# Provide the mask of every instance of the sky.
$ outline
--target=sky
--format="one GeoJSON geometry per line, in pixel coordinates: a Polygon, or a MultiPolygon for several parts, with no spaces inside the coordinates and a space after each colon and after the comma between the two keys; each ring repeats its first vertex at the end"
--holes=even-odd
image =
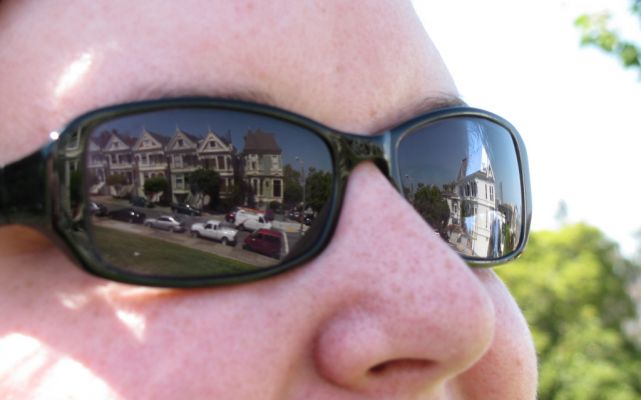
{"type": "Polygon", "coordinates": [[[616,59],[596,49],[580,47],[580,33],[574,26],[574,20],[583,13],[610,10],[619,31],[641,41],[639,21],[628,14],[629,0],[455,0],[439,1],[413,0],[414,5],[426,29],[436,44],[456,82],[463,99],[472,106],[486,109],[505,117],[519,130],[527,147],[533,191],[533,230],[554,229],[560,225],[555,217],[561,200],[567,204],[568,222],[585,221],[600,228],[630,256],[641,243],[633,235],[641,230],[641,171],[639,153],[641,146],[641,78],[637,71],[625,71],[616,59]]]}

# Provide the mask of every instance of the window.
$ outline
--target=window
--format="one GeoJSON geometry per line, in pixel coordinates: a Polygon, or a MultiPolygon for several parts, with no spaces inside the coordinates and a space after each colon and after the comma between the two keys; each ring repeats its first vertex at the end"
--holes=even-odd
{"type": "Polygon", "coordinates": [[[493,202],[494,198],[494,187],[492,186],[490,186],[490,200],[492,200],[493,202]]]}
{"type": "Polygon", "coordinates": [[[465,185],[465,196],[470,196],[470,187],[469,183],[465,185]]]}
{"type": "Polygon", "coordinates": [[[217,147],[216,142],[212,140],[211,142],[210,140],[208,144],[210,148],[215,148],[217,147]]]}
{"type": "Polygon", "coordinates": [[[184,176],[182,175],[176,175],[175,180],[177,190],[178,189],[184,189],[184,176]]]}
{"type": "Polygon", "coordinates": [[[273,196],[276,197],[281,197],[282,195],[282,181],[280,180],[274,180],[273,191],[273,196]]]}
{"type": "Polygon", "coordinates": [[[473,197],[477,197],[477,184],[476,182],[472,182],[471,187],[472,195],[473,197]]]}
{"type": "Polygon", "coordinates": [[[177,144],[178,147],[183,147],[184,144],[183,139],[178,139],[177,144]]]}
{"type": "Polygon", "coordinates": [[[217,159],[218,166],[218,170],[224,170],[224,157],[222,156],[218,156],[217,159]]]}

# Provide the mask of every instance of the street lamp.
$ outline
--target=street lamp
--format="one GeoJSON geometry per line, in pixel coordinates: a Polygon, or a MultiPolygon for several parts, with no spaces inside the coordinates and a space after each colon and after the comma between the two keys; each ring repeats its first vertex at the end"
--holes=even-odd
{"type": "Polygon", "coordinates": [[[408,198],[409,196],[410,201],[413,201],[413,187],[412,178],[408,173],[407,175],[406,173],[405,178],[409,185],[409,193],[408,198]]]}
{"type": "Polygon", "coordinates": [[[304,227],[305,203],[306,191],[305,186],[305,181],[304,162],[300,157],[296,156],[295,160],[300,163],[301,167],[301,171],[302,191],[302,212],[300,220],[300,230],[302,234],[304,227]]]}

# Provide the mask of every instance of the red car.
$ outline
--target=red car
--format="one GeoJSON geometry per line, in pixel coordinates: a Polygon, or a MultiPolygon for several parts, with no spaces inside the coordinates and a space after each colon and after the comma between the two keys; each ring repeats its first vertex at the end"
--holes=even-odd
{"type": "Polygon", "coordinates": [[[280,259],[283,238],[281,232],[269,229],[260,229],[246,237],[243,246],[244,249],[249,250],[275,258],[280,259]]]}

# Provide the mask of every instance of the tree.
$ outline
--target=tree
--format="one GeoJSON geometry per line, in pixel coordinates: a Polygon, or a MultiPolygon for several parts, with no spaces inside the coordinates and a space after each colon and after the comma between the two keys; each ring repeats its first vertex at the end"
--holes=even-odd
{"type": "MultiPolygon", "coordinates": [[[[625,68],[633,68],[637,70],[641,73],[641,38],[632,39],[628,38],[624,38],[618,33],[616,29],[611,27],[611,14],[607,12],[592,14],[586,14],[582,15],[576,19],[575,24],[581,32],[581,44],[585,46],[594,46],[601,49],[607,53],[614,55],[620,60],[625,68]]],[[[639,18],[641,23],[641,0],[631,0],[631,6],[630,10],[633,15],[639,18]]]]}
{"type": "Polygon", "coordinates": [[[497,270],[521,306],[531,328],[539,356],[540,372],[539,399],[638,399],[641,395],[641,352],[632,338],[625,334],[622,326],[631,321],[638,321],[633,301],[626,290],[630,277],[638,275],[639,268],[621,256],[615,244],[606,239],[598,229],[584,224],[568,225],[557,231],[536,232],[532,234],[526,251],[522,257],[507,267],[497,270]]]}
{"type": "Polygon", "coordinates": [[[128,182],[127,181],[124,175],[118,174],[113,174],[106,177],[106,184],[110,186],[114,186],[118,188],[126,184],[128,182]]]}
{"type": "Polygon", "coordinates": [[[302,201],[302,194],[301,175],[300,171],[295,170],[290,164],[284,165],[283,174],[283,187],[284,185],[283,200],[284,204],[288,207],[291,207],[298,204],[302,201]]]}
{"type": "Polygon", "coordinates": [[[169,183],[167,179],[163,176],[155,176],[157,177],[152,177],[145,180],[144,187],[144,191],[150,198],[157,194],[162,192],[166,192],[169,188],[169,183]]]}
{"type": "Polygon", "coordinates": [[[208,206],[211,208],[216,207],[220,201],[220,192],[221,180],[220,175],[215,171],[201,168],[189,174],[189,179],[190,189],[193,194],[199,193],[209,196],[209,202],[208,206]]]}
{"type": "Polygon", "coordinates": [[[441,232],[445,232],[450,214],[450,210],[446,200],[443,198],[441,190],[438,187],[430,185],[427,186],[420,184],[413,197],[413,205],[416,210],[429,224],[432,228],[441,232]]]}
{"type": "Polygon", "coordinates": [[[319,212],[331,198],[332,173],[324,171],[317,171],[313,168],[310,168],[305,181],[305,200],[306,206],[311,207],[315,212],[319,212]]]}

